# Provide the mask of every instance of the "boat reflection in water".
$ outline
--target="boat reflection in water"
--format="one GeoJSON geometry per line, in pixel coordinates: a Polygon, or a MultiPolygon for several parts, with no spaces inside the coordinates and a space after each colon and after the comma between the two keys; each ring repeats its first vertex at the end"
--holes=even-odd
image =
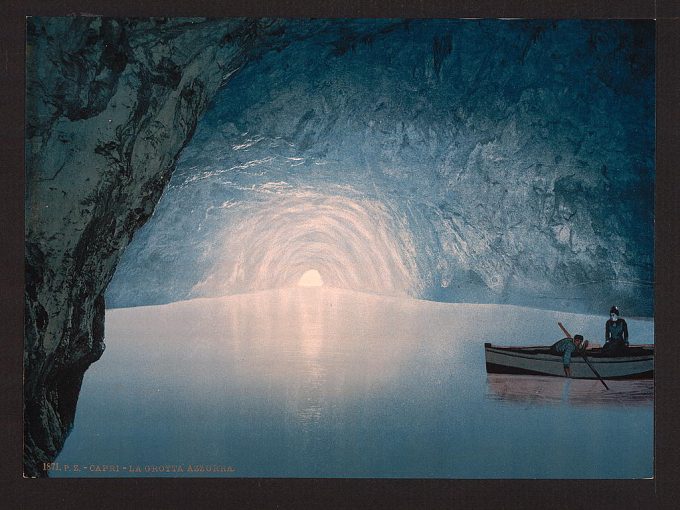
{"type": "Polygon", "coordinates": [[[489,374],[487,378],[487,398],[495,401],[526,404],[566,404],[578,406],[652,406],[654,399],[654,381],[650,379],[634,380],[610,380],[606,381],[609,391],[597,380],[570,379],[566,378],[516,375],[501,375],[489,374]]]}

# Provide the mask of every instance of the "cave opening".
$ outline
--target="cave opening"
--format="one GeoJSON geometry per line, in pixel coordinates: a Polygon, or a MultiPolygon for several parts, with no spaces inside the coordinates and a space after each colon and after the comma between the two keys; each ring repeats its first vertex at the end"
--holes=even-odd
{"type": "Polygon", "coordinates": [[[315,269],[310,269],[305,271],[298,281],[296,285],[303,287],[320,287],[324,285],[324,281],[320,273],[315,269]]]}

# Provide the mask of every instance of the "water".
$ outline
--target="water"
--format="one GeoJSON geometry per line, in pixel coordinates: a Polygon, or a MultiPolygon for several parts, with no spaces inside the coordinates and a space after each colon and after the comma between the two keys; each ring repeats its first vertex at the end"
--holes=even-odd
{"type": "MultiPolygon", "coordinates": [[[[106,311],[106,353],[85,375],[74,428],[51,476],[373,477],[502,478],[640,478],[653,476],[653,384],[649,381],[610,381],[610,393],[597,381],[485,374],[483,343],[544,345],[562,337],[556,321],[596,342],[603,334],[605,317],[568,314],[509,306],[434,303],[323,288],[299,288],[216,299],[203,299],[161,306],[106,311]],[[187,472],[188,465],[203,468],[220,472],[187,472]],[[118,471],[100,471],[110,465],[118,471]]],[[[653,321],[628,319],[632,343],[653,343],[653,321]]]]}

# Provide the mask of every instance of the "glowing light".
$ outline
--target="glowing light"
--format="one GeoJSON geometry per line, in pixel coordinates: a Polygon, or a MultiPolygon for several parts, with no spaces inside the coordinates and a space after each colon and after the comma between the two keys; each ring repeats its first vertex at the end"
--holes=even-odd
{"type": "Polygon", "coordinates": [[[305,272],[300,279],[297,284],[298,286],[303,287],[319,287],[323,285],[323,280],[321,276],[317,270],[312,269],[305,272]]]}
{"type": "MultiPolygon", "coordinates": [[[[406,215],[398,213],[390,203],[364,197],[347,189],[339,190],[338,194],[327,194],[308,189],[285,189],[276,183],[245,192],[253,199],[245,200],[231,208],[214,245],[218,253],[213,268],[204,280],[196,284],[192,290],[195,295],[223,295],[308,285],[312,282],[317,286],[348,289],[386,295],[418,294],[417,282],[421,281],[416,260],[415,244],[406,215]],[[318,280],[304,274],[312,270],[318,273],[318,280]]],[[[207,251],[203,256],[208,261],[213,255],[207,251]]]]}

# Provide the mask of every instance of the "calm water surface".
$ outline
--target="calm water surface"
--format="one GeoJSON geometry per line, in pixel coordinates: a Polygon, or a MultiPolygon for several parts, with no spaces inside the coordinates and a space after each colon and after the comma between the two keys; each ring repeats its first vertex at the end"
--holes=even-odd
{"type": "MultiPolygon", "coordinates": [[[[73,430],[57,462],[83,466],[79,472],[54,471],[51,476],[130,476],[129,467],[142,469],[132,476],[322,477],[561,478],[640,478],[653,476],[653,382],[610,382],[608,393],[599,382],[523,376],[486,376],[483,347],[485,341],[508,345],[552,343],[562,337],[555,321],[560,320],[573,332],[599,342],[606,317],[566,314],[510,306],[446,304],[376,296],[323,288],[302,288],[215,299],[204,299],[168,305],[106,311],[106,353],[86,373],[73,430]],[[234,472],[186,473],[186,466],[232,466],[234,472]],[[163,465],[183,466],[184,473],[160,473],[154,470],[163,465]],[[94,465],[118,465],[118,472],[89,472],[94,465]]],[[[653,343],[653,321],[628,320],[632,343],[653,343]]]]}

